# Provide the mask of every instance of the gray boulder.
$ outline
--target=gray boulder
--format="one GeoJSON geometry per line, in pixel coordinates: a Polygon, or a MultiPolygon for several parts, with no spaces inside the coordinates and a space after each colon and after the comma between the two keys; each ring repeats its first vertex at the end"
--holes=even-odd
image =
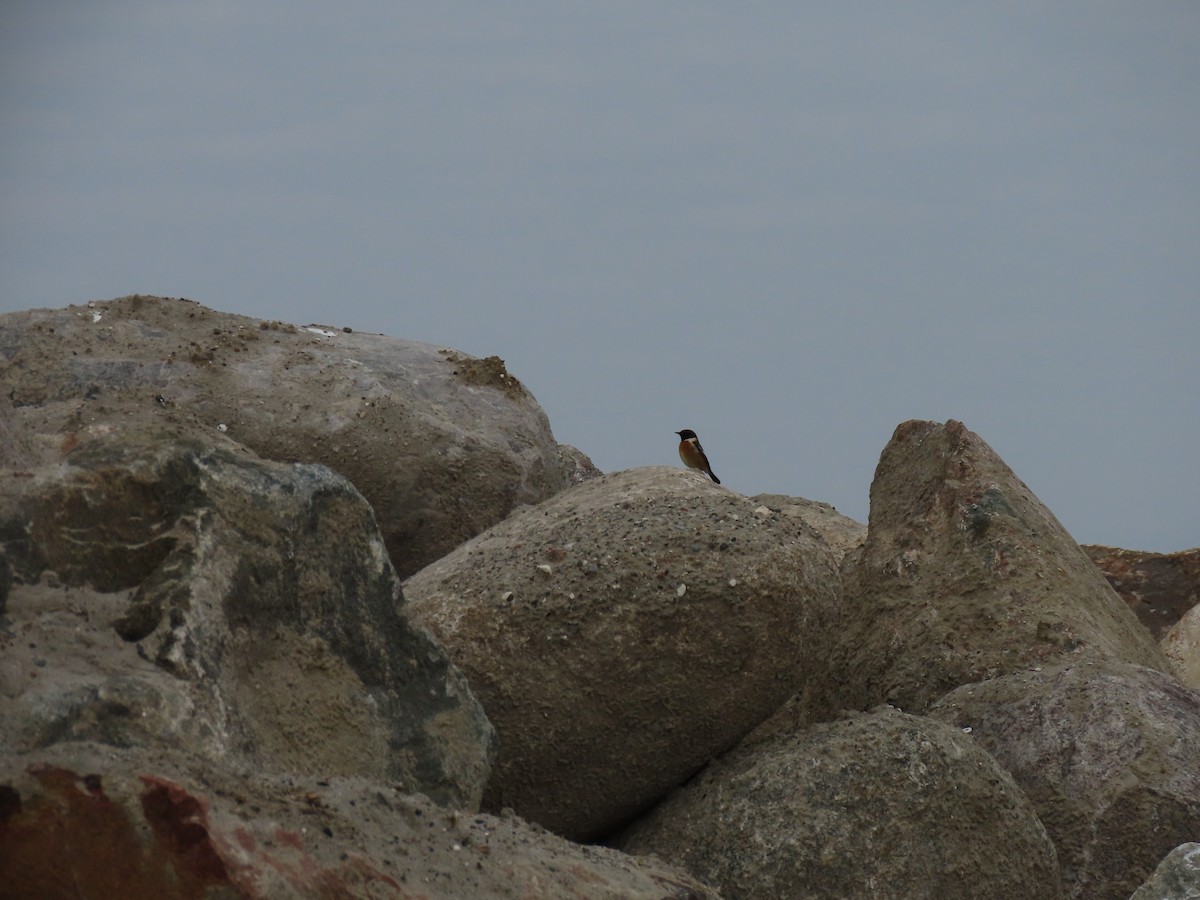
{"type": "Polygon", "coordinates": [[[845,621],[831,659],[847,708],[863,709],[884,701],[915,713],[957,686],[1084,655],[1109,656],[1167,671],[1167,662],[1149,634],[1057,520],[984,441],[955,420],[941,424],[915,421],[900,425],[882,454],[871,489],[871,506],[866,543],[842,561],[845,621]]]}
{"type": "Polygon", "coordinates": [[[1052,898],[1063,897],[1054,848],[1029,803],[1008,774],[966,734],[938,722],[885,708],[797,731],[769,723],[630,828],[615,844],[631,854],[652,853],[718,888],[725,898],[913,898],[1052,898]]]}
{"type": "Polygon", "coordinates": [[[0,750],[24,754],[62,742],[89,740],[120,747],[166,746],[279,772],[377,777],[458,806],[476,808],[488,773],[494,733],[462,676],[428,634],[407,621],[402,594],[369,505],[349,482],[323,466],[264,462],[247,453],[186,443],[130,445],[112,436],[77,447],[62,464],[0,481],[0,543],[6,571],[0,658],[0,750]]]}
{"type": "Polygon", "coordinates": [[[542,501],[567,485],[547,418],[532,396],[496,357],[478,359],[432,345],[322,326],[299,327],[213,311],[191,301],[139,296],[54,310],[33,310],[0,316],[0,392],[11,404],[11,440],[0,431],[0,452],[30,450],[42,464],[54,464],[77,442],[99,433],[154,432],[161,438],[198,437],[207,445],[219,434],[273,461],[322,463],[350,479],[372,505],[394,565],[402,576],[412,573],[521,506],[542,501]]]}
{"type": "Polygon", "coordinates": [[[631,470],[591,480],[512,516],[407,580],[404,588],[417,618],[431,629],[469,680],[499,734],[498,757],[483,800],[489,810],[508,808],[574,840],[602,835],[640,812],[734,743],[798,690],[803,692],[806,713],[827,714],[830,693],[822,658],[837,612],[836,564],[827,545],[804,523],[761,507],[687,470],[657,467],[631,470]]]}
{"type": "Polygon", "coordinates": [[[634,859],[612,849],[576,846],[514,817],[501,818],[437,807],[424,797],[404,794],[387,782],[359,776],[285,776],[206,763],[183,752],[159,753],[78,743],[60,744],[30,756],[0,758],[0,896],[18,898],[243,898],[247,900],[421,898],[432,900],[499,898],[610,900],[717,900],[717,894],[683,873],[658,862],[634,859]]]}
{"type": "Polygon", "coordinates": [[[984,683],[962,686],[931,706],[929,715],[965,729],[1011,774],[1033,804],[1057,848],[1064,883],[1072,896],[1092,900],[1127,898],[1172,848],[1200,834],[1200,696],[1162,672],[1112,659],[1080,660],[1051,669],[1018,673],[984,683]]]}

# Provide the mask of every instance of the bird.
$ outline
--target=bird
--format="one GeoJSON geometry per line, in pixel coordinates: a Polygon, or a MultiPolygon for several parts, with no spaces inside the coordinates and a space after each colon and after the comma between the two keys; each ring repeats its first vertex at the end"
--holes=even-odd
{"type": "Polygon", "coordinates": [[[678,450],[681,459],[687,467],[705,472],[715,483],[720,484],[720,479],[714,474],[704,451],[695,432],[689,429],[674,432],[681,438],[678,450]]]}

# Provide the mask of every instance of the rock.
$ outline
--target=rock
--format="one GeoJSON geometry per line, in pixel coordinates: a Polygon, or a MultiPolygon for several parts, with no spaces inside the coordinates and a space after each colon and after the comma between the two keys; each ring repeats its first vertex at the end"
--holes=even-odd
{"type": "Polygon", "coordinates": [[[1162,640],[1168,630],[1189,610],[1200,604],[1200,548],[1171,553],[1125,550],[1101,545],[1082,545],[1083,549],[1104,574],[1107,580],[1157,640],[1162,640]]]}
{"type": "Polygon", "coordinates": [[[1128,897],[1170,849],[1200,832],[1200,696],[1159,671],[1111,659],[1074,661],[1051,670],[1023,672],[957,689],[932,706],[929,715],[966,730],[1009,772],[1029,798],[1055,844],[1069,896],[1094,900],[1128,897]]]}
{"type": "Polygon", "coordinates": [[[1149,635],[1058,521],[983,440],[955,421],[941,424],[912,421],[900,425],[882,455],[872,487],[867,542],[842,561],[845,622],[832,655],[833,674],[845,687],[844,706],[861,710],[884,701],[918,714],[939,697],[957,686],[1084,655],[1109,656],[1165,670],[1168,664],[1149,635]]]}
{"type": "Polygon", "coordinates": [[[937,722],[883,708],[798,731],[765,731],[715,763],[630,828],[615,844],[634,854],[653,853],[719,889],[725,899],[862,897],[885,898],[1060,898],[1062,890],[1053,847],[1036,815],[1009,775],[966,734],[937,722]]]}
{"type": "Polygon", "coordinates": [[[1166,633],[1160,645],[1174,673],[1179,680],[1193,690],[1200,691],[1200,605],[1196,605],[1189,611],[1166,633]]]}
{"type": "Polygon", "coordinates": [[[373,506],[393,563],[402,576],[411,574],[522,505],[539,502],[566,486],[545,412],[497,357],[478,359],[422,343],[319,326],[298,327],[213,311],[191,301],[137,296],[57,310],[36,310],[0,315],[0,387],[11,408],[15,441],[31,445],[43,464],[55,464],[76,442],[104,433],[152,432],[158,437],[199,437],[207,444],[220,434],[270,460],[323,463],[351,480],[373,506]]]}
{"type": "Polygon", "coordinates": [[[0,402],[0,469],[6,469],[15,473],[33,468],[37,463],[37,455],[29,445],[27,436],[19,429],[7,404],[0,402]]]}
{"type": "Polygon", "coordinates": [[[601,477],[603,473],[596,467],[590,458],[581,451],[570,445],[558,444],[559,463],[567,483],[571,485],[576,485],[588,480],[601,477]]]}
{"type": "Polygon", "coordinates": [[[0,637],[0,749],[23,754],[64,741],[92,740],[118,747],[161,746],[239,760],[260,770],[321,775],[370,775],[458,806],[477,807],[488,772],[494,733],[461,674],[432,639],[406,619],[400,588],[368,504],[347,480],[320,465],[268,463],[243,452],[182,442],[136,445],[110,439],[79,447],[60,465],[0,480],[0,540],[9,573],[6,626],[0,637]]]}
{"type": "Polygon", "coordinates": [[[5,897],[181,898],[185,897],[292,898],[521,898],[559,900],[564,897],[651,900],[717,900],[716,893],[664,864],[634,859],[611,849],[575,846],[515,817],[501,818],[440,808],[423,797],[402,794],[388,783],[361,777],[292,777],[206,764],[183,753],[157,754],[85,744],[59,745],[29,757],[0,759],[0,859],[5,897]]]}
{"type": "Polygon", "coordinates": [[[831,690],[821,657],[837,610],[836,563],[824,542],[801,521],[769,511],[686,470],[657,467],[629,470],[586,482],[532,508],[522,510],[407,580],[404,588],[417,618],[430,628],[463,670],[499,734],[498,756],[483,802],[489,811],[507,807],[572,840],[603,835],[642,810],[739,739],[801,687],[812,714],[826,713],[831,690]]]}
{"type": "Polygon", "coordinates": [[[1200,900],[1200,843],[1184,843],[1176,848],[1162,861],[1148,880],[1134,892],[1129,900],[1200,900]]]}
{"type": "Polygon", "coordinates": [[[840,561],[846,554],[862,545],[866,538],[867,526],[841,514],[832,506],[826,503],[776,494],[760,494],[749,498],[751,502],[766,506],[772,510],[800,519],[810,526],[824,538],[834,552],[836,558],[840,561]]]}

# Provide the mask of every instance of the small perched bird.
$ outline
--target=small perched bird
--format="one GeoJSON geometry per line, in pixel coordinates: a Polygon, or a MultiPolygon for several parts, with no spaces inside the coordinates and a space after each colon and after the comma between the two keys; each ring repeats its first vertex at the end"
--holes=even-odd
{"type": "Polygon", "coordinates": [[[708,460],[695,432],[689,429],[685,429],[675,433],[681,438],[678,450],[680,457],[686,466],[705,472],[715,483],[720,484],[720,479],[713,473],[708,460]]]}

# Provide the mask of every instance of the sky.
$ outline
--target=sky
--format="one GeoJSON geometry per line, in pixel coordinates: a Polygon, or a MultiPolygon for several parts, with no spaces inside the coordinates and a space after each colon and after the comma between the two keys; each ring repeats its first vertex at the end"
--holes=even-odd
{"type": "Polygon", "coordinates": [[[1017,2],[606,2],[286,3],[9,0],[0,18],[0,313],[144,293],[186,297],[223,312],[386,334],[503,358],[546,410],[557,440],[580,447],[603,471],[678,463],[675,430],[695,429],[724,485],[742,494],[779,493],[823,501],[865,523],[874,468],[895,427],[906,419],[960,420],[989,443],[1081,542],[1167,552],[1200,545],[1200,5],[1193,0],[1017,2]]]}

